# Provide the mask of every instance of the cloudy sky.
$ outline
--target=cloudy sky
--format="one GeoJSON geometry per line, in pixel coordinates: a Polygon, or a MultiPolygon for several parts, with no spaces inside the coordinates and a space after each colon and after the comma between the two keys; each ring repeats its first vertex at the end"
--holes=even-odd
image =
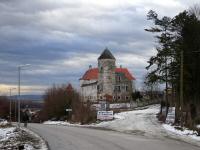
{"type": "Polygon", "coordinates": [[[148,28],[151,24],[146,19],[147,12],[151,9],[155,10],[160,16],[166,15],[171,17],[195,4],[199,2],[199,0],[109,0],[0,0],[0,95],[8,93],[8,88],[17,86],[17,66],[23,64],[31,64],[31,66],[22,71],[22,88],[23,94],[28,93],[36,94],[37,93],[42,93],[45,89],[53,84],[72,83],[77,89],[79,86],[79,79],[91,63],[93,67],[97,66],[97,58],[106,46],[109,48],[117,60],[117,65],[129,68],[130,72],[137,78],[137,87],[140,88],[144,76],[146,72],[145,68],[148,58],[155,53],[154,47],[155,41],[150,33],[145,33],[144,28],[148,28]]]}

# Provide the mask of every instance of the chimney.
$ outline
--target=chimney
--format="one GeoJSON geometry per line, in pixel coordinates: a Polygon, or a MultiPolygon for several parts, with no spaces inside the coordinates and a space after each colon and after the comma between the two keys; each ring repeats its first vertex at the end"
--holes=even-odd
{"type": "Polygon", "coordinates": [[[89,65],[89,69],[92,69],[92,65],[89,65]]]}

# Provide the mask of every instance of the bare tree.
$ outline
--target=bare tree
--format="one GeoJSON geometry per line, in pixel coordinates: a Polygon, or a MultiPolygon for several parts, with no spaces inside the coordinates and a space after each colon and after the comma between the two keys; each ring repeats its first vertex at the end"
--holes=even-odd
{"type": "Polygon", "coordinates": [[[7,97],[5,96],[0,96],[0,118],[9,119],[7,118],[9,115],[9,101],[7,97]]]}
{"type": "Polygon", "coordinates": [[[190,7],[189,12],[190,14],[194,14],[200,21],[200,4],[195,4],[194,6],[190,7]]]}

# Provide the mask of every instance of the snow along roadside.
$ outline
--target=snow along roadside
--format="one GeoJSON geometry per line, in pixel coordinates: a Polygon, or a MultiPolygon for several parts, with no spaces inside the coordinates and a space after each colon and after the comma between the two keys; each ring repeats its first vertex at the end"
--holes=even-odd
{"type": "Polygon", "coordinates": [[[185,142],[200,146],[200,143],[197,136],[195,138],[190,135],[186,134],[177,134],[177,132],[171,132],[173,131],[171,126],[166,124],[161,124],[156,117],[156,115],[159,111],[160,107],[159,105],[153,105],[146,107],[146,109],[135,110],[131,111],[123,112],[115,114],[114,117],[115,119],[111,121],[103,121],[103,122],[86,125],[74,124],[68,123],[70,122],[58,121],[50,121],[44,122],[44,124],[53,125],[62,125],[80,127],[90,127],[108,129],[117,131],[122,132],[134,134],[147,136],[150,137],[162,139],[169,138],[185,141],[185,142]]]}
{"type": "MultiPolygon", "coordinates": [[[[39,139],[40,150],[48,150],[49,149],[48,146],[47,142],[40,136],[34,132],[26,128],[23,128],[21,129],[33,136],[37,138],[38,139],[39,139]]],[[[30,150],[32,150],[31,148],[30,150]]],[[[34,150],[34,149],[33,148],[33,150],[34,150]]]]}
{"type": "Polygon", "coordinates": [[[21,130],[20,131],[17,127],[4,123],[4,125],[3,127],[1,122],[0,133],[0,149],[17,149],[21,144],[21,146],[23,145],[24,146],[24,150],[48,150],[48,147],[44,140],[39,136],[33,132],[25,128],[21,128],[21,130]]]}
{"type": "MultiPolygon", "coordinates": [[[[176,126],[172,126],[171,124],[163,124],[162,126],[169,132],[172,134],[174,134],[178,136],[184,140],[184,139],[188,142],[189,139],[194,140],[198,142],[200,142],[200,136],[197,136],[198,132],[197,134],[197,131],[193,131],[186,128],[182,128],[182,130],[178,129],[176,129],[176,126]]],[[[198,144],[199,145],[200,147],[200,144],[198,144]]]]}

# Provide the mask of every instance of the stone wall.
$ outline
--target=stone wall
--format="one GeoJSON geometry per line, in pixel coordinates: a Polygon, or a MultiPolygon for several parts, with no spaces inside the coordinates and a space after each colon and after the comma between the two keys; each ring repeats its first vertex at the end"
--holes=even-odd
{"type": "Polygon", "coordinates": [[[113,96],[114,96],[114,101],[130,101],[132,98],[131,94],[133,93],[133,85],[132,81],[128,80],[123,73],[116,73],[115,78],[116,81],[115,88],[113,96]]]}
{"type": "Polygon", "coordinates": [[[115,64],[115,60],[113,59],[102,59],[98,60],[98,67],[99,71],[98,82],[98,95],[100,99],[107,94],[107,95],[111,95],[112,96],[113,94],[115,82],[115,68],[116,68],[115,64]]]}

